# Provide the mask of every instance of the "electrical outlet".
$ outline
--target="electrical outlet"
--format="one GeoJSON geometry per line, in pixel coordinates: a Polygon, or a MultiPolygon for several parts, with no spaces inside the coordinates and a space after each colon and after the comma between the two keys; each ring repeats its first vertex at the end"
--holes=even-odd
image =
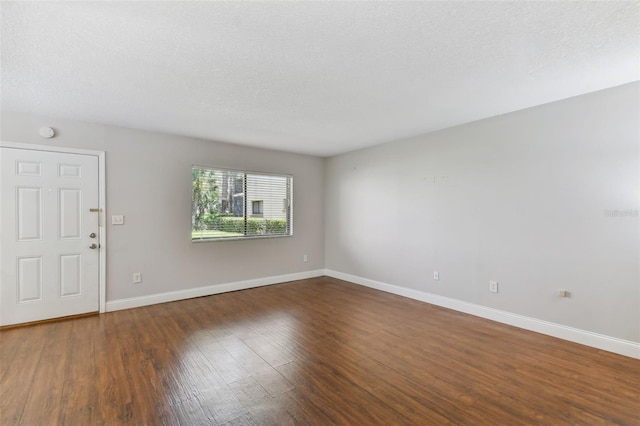
{"type": "Polygon", "coordinates": [[[136,272],[134,273],[133,274],[133,283],[141,283],[142,281],[142,276],[140,272],[136,272]]]}
{"type": "Polygon", "coordinates": [[[303,262],[307,262],[308,261],[308,257],[306,253],[304,256],[303,254],[303,262]]]}
{"type": "Polygon", "coordinates": [[[489,281],[489,291],[494,293],[498,293],[498,282],[496,281],[489,281]]]}
{"type": "Polygon", "coordinates": [[[433,279],[435,280],[439,280],[439,272],[437,271],[433,271],[433,279]]]}
{"type": "Polygon", "coordinates": [[[112,225],[123,225],[124,223],[124,216],[122,215],[112,215],[112,225]]]}

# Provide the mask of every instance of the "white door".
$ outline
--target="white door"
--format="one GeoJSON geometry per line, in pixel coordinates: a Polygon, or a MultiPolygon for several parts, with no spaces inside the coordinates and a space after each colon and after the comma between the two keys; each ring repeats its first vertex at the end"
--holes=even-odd
{"type": "Polygon", "coordinates": [[[99,207],[99,156],[0,147],[0,326],[99,311],[99,213],[89,211],[99,207]]]}

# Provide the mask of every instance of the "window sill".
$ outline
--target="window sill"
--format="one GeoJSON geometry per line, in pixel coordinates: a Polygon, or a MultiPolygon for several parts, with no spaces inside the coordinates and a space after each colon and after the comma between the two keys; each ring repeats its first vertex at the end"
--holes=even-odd
{"type": "Polygon", "coordinates": [[[193,243],[216,242],[228,241],[251,240],[262,239],[285,238],[294,236],[292,235],[257,235],[255,236],[246,236],[234,237],[216,238],[212,238],[192,239],[191,242],[193,243]]]}

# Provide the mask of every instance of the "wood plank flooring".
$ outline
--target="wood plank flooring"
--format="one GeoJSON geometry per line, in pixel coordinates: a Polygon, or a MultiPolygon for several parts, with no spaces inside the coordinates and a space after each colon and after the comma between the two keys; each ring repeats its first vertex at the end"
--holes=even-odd
{"type": "Polygon", "coordinates": [[[9,425],[534,425],[640,425],[640,361],[594,349],[325,277],[64,321],[0,331],[0,425],[9,425]]]}

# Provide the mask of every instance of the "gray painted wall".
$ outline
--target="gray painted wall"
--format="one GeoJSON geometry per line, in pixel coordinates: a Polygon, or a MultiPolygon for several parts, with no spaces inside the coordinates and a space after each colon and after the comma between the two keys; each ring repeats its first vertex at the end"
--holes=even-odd
{"type": "Polygon", "coordinates": [[[320,269],[324,267],[323,160],[315,157],[249,148],[183,137],[11,112],[3,112],[0,137],[3,141],[59,146],[106,151],[108,215],[125,214],[125,226],[107,225],[107,301],[172,291],[320,269]],[[191,168],[192,164],[294,175],[294,237],[285,238],[199,243],[191,243],[191,168]],[[50,126],[57,130],[57,137],[47,140],[37,135],[41,126],[50,126]],[[132,284],[132,272],[143,272],[143,284],[132,284]],[[302,256],[308,254],[308,263],[303,263],[302,256]]]}
{"type": "Polygon", "coordinates": [[[435,294],[640,343],[640,229],[637,211],[639,207],[640,83],[634,83],[405,140],[328,158],[325,169],[326,269],[435,294]],[[488,292],[488,280],[499,280],[499,294],[488,292]],[[570,291],[570,298],[557,297],[558,288],[570,291]],[[434,269],[440,272],[439,282],[432,279],[434,269]],[[620,210],[619,216],[606,216],[610,210],[620,210]]]}

